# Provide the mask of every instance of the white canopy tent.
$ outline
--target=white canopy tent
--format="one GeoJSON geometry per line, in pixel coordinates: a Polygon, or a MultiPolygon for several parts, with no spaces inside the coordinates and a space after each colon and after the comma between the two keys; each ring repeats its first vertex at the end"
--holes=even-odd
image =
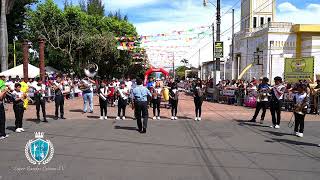
{"type": "Polygon", "coordinates": [[[60,71],[50,66],[47,66],[45,67],[46,73],[50,75],[51,74],[60,73],[60,71]]]}
{"type": "MultiPolygon", "coordinates": [[[[19,76],[21,78],[25,77],[23,75],[23,64],[20,65],[5,71],[1,72],[0,75],[3,75],[7,77],[10,76],[13,78],[16,78],[14,77],[19,76]]],[[[30,78],[34,78],[40,74],[40,70],[39,68],[34,66],[30,64],[28,64],[28,77],[30,78]]]]}

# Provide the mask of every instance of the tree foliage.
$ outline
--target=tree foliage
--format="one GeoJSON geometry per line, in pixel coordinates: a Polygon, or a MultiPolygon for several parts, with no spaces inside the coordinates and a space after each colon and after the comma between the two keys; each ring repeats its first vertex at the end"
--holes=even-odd
{"type": "MultiPolygon", "coordinates": [[[[27,25],[28,29],[28,38],[36,44],[40,36],[41,37],[46,39],[46,56],[48,64],[62,70],[67,70],[71,69],[78,74],[83,74],[83,67],[89,62],[93,62],[99,64],[99,76],[108,76],[112,74],[114,76],[122,76],[128,72],[131,65],[131,55],[126,51],[120,51],[116,49],[116,42],[115,37],[124,36],[136,36],[137,34],[135,27],[127,21],[111,17],[100,16],[99,14],[90,14],[89,12],[83,11],[83,7],[70,5],[66,6],[64,10],[59,9],[57,5],[51,0],[46,0],[43,4],[39,4],[34,11],[30,10],[28,13],[27,25]]],[[[102,1],[91,1],[90,2],[100,2],[102,1]]]]}

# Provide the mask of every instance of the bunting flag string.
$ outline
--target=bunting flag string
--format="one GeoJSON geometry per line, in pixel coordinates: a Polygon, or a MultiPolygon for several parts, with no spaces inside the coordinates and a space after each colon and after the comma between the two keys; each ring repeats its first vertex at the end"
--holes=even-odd
{"type": "Polygon", "coordinates": [[[200,26],[198,27],[192,28],[185,30],[175,30],[169,33],[162,33],[150,35],[131,36],[128,36],[116,37],[117,42],[118,41],[134,41],[145,40],[151,38],[155,38],[164,37],[180,35],[189,35],[200,34],[194,31],[204,29],[210,30],[211,26],[200,26]],[[194,33],[189,33],[192,32],[194,33]],[[190,34],[187,34],[188,33],[190,34]]]}

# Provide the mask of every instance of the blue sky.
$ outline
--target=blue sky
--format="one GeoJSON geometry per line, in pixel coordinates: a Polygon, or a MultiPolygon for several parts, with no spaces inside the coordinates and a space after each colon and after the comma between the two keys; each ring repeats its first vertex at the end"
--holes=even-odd
{"type": "MultiPolygon", "coordinates": [[[[103,0],[106,10],[106,15],[110,11],[115,11],[120,9],[123,14],[127,14],[129,17],[129,21],[133,23],[137,28],[138,33],[144,35],[172,32],[174,30],[182,30],[205,25],[209,25],[214,21],[215,11],[215,7],[211,5],[203,8],[202,0],[103,0]]],[[[320,17],[320,0],[276,0],[277,11],[275,21],[280,22],[287,22],[311,24],[320,24],[320,18],[314,18],[316,17],[320,17]]],[[[190,44],[193,48],[189,49],[187,55],[182,55],[187,58],[193,54],[200,48],[202,48],[205,57],[200,61],[206,61],[212,59],[212,54],[210,54],[212,47],[210,44],[210,38],[206,38],[200,41],[195,41],[194,44],[190,44]],[[203,47],[206,43],[208,46],[203,47]]],[[[235,22],[239,22],[240,18],[240,2],[237,0],[221,0],[222,14],[234,6],[235,10],[235,22]]],[[[229,13],[222,16],[221,32],[222,32],[231,27],[231,14],[229,13]]],[[[230,42],[228,40],[231,36],[231,31],[228,31],[222,35],[222,39],[225,43],[225,51],[228,52],[230,42]]],[[[54,0],[62,9],[64,0],[54,0]]],[[[171,42],[174,44],[179,45],[186,45],[180,42],[171,42]]],[[[158,59],[153,61],[159,61],[159,54],[154,54],[158,59]]],[[[235,27],[236,32],[240,29],[239,25],[235,27]]],[[[196,57],[195,60],[190,60],[196,64],[198,61],[196,57]]],[[[75,5],[79,0],[72,0],[75,5]]],[[[172,43],[170,42],[163,42],[168,44],[172,43]]],[[[216,2],[215,0],[211,0],[211,2],[216,2]]]]}
{"type": "MultiPolygon", "coordinates": [[[[120,9],[123,13],[128,15],[130,21],[136,25],[140,34],[162,32],[162,30],[168,30],[180,26],[195,24],[193,25],[197,26],[201,23],[206,23],[202,25],[208,25],[212,20],[215,12],[213,6],[203,7],[202,4],[202,0],[103,0],[106,8],[106,14],[110,11],[114,11],[120,9]],[[165,26],[162,24],[168,24],[165,26]]],[[[311,19],[301,18],[302,14],[297,18],[293,18],[290,13],[293,11],[305,10],[311,4],[317,4],[320,6],[320,0],[277,0],[277,19],[282,21],[291,16],[288,20],[292,19],[298,21],[297,23],[303,23],[304,21],[307,23],[320,23],[320,20],[312,18],[311,19]],[[290,16],[286,16],[286,14],[290,14],[290,16]],[[282,7],[282,9],[278,7],[282,7]]],[[[240,12],[240,2],[237,0],[222,0],[222,12],[228,9],[238,2],[235,8],[238,16],[240,12]]],[[[63,0],[54,0],[61,7],[63,7],[63,0]]],[[[71,0],[76,4],[79,0],[71,0]]],[[[215,3],[215,0],[210,1],[215,3]]]]}

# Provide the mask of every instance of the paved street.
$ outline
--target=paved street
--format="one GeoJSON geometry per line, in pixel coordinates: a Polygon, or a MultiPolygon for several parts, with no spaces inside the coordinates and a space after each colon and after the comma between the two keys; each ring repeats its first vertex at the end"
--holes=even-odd
{"type": "MultiPolygon", "coordinates": [[[[49,123],[36,124],[32,118],[35,118],[34,106],[30,106],[25,115],[24,125],[26,132],[21,134],[17,134],[8,129],[7,131],[10,137],[0,142],[0,180],[38,179],[55,180],[59,179],[94,180],[139,180],[143,179],[162,180],[207,180],[211,179],[218,180],[257,180],[283,179],[298,180],[312,180],[319,179],[320,173],[320,147],[316,147],[320,140],[320,116],[314,116],[308,115],[305,130],[305,138],[298,138],[289,134],[293,131],[287,125],[292,113],[283,113],[283,122],[280,130],[270,129],[270,114],[268,110],[266,121],[263,125],[244,122],[252,117],[253,110],[248,108],[211,103],[204,103],[203,108],[204,113],[202,122],[194,122],[193,102],[190,96],[182,96],[179,102],[179,120],[173,121],[169,120],[169,110],[162,109],[164,117],[160,120],[150,120],[147,134],[140,135],[135,129],[136,123],[132,118],[122,121],[115,121],[115,108],[107,109],[111,115],[108,121],[98,120],[100,107],[96,106],[94,114],[81,114],[82,104],[81,99],[71,100],[65,102],[67,120],[55,120],[49,119],[49,123]],[[36,131],[46,132],[44,139],[50,139],[55,149],[53,160],[44,166],[48,169],[44,170],[42,165],[37,166],[43,170],[31,169],[37,167],[29,163],[24,152],[25,146],[29,139],[33,139],[36,131]]],[[[7,126],[10,130],[14,124],[11,104],[7,113],[7,126]]],[[[51,102],[48,106],[48,116],[52,117],[55,105],[51,102]]],[[[128,114],[132,117],[132,110],[128,108],[128,114]]]]}

